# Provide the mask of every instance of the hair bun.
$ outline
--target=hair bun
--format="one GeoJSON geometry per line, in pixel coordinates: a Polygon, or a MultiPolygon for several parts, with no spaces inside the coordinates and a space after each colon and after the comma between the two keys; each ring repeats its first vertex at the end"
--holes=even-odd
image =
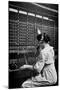
{"type": "Polygon", "coordinates": [[[41,41],[42,37],[42,34],[38,34],[40,35],[37,35],[37,40],[40,41],[41,41]]]}
{"type": "Polygon", "coordinates": [[[45,32],[44,34],[44,40],[47,44],[50,40],[50,38],[45,32]]]}

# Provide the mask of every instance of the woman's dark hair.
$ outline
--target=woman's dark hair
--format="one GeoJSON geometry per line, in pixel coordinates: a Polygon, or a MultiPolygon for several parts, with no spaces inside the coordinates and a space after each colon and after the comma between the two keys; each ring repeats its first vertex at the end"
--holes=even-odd
{"type": "Polygon", "coordinates": [[[42,40],[43,41],[46,43],[50,42],[50,38],[45,32],[43,35],[41,34],[37,35],[37,40],[40,41],[41,41],[41,38],[42,40]],[[43,39],[42,39],[42,35],[43,37],[43,39]]]}
{"type": "Polygon", "coordinates": [[[50,42],[50,38],[45,32],[43,36],[43,38],[44,36],[43,41],[47,43],[50,42]]]}
{"type": "Polygon", "coordinates": [[[38,36],[37,34],[37,40],[40,41],[41,41],[42,35],[43,34],[39,34],[38,36]]]}

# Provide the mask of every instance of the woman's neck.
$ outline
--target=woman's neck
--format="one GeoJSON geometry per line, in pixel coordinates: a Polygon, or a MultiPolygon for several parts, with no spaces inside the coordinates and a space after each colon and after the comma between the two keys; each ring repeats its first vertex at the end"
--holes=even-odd
{"type": "Polygon", "coordinates": [[[49,43],[44,43],[44,47],[48,47],[49,45],[49,43]]]}

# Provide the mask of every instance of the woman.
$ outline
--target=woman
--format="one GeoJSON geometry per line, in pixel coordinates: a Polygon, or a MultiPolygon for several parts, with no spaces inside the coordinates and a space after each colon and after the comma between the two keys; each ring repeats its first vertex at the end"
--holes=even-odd
{"type": "Polygon", "coordinates": [[[36,58],[37,60],[36,64],[33,66],[30,67],[36,69],[39,73],[37,76],[33,77],[30,79],[26,81],[22,84],[22,87],[26,88],[27,87],[31,87],[29,88],[33,87],[37,87],[43,85],[51,85],[56,83],[57,81],[57,76],[55,67],[54,62],[54,52],[53,47],[49,45],[50,40],[49,36],[45,34],[44,35],[40,34],[42,35],[38,35],[37,38],[38,41],[40,45],[40,50],[39,48],[40,53],[38,57],[36,58]]]}

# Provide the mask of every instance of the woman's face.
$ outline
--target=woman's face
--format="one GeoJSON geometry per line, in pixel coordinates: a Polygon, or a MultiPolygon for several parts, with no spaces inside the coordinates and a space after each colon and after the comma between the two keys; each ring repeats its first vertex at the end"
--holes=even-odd
{"type": "Polygon", "coordinates": [[[40,42],[40,46],[43,50],[44,46],[44,42],[40,42]]]}

